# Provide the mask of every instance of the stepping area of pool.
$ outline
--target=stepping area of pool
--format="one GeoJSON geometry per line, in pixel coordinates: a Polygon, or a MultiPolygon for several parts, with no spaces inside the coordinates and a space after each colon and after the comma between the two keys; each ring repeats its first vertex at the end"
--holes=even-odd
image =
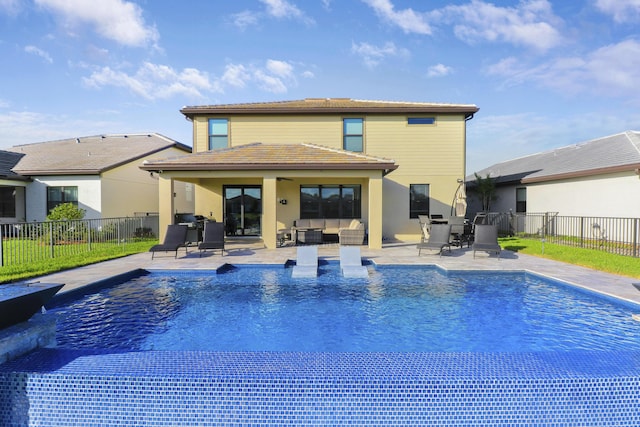
{"type": "MultiPolygon", "coordinates": [[[[445,426],[640,426],[640,352],[434,353],[147,352],[81,351],[57,349],[40,349],[0,366],[0,425],[16,426],[31,425],[171,426],[310,425],[401,426],[420,425],[445,426]]],[[[361,246],[362,257],[380,265],[399,264],[437,265],[448,270],[529,271],[640,304],[640,293],[633,285],[637,280],[506,251],[500,258],[477,255],[475,259],[466,247],[441,256],[418,255],[415,244],[397,243],[376,251],[361,246]]],[[[225,264],[282,264],[297,257],[295,246],[266,250],[259,242],[230,242],[226,255],[204,255],[201,259],[196,251],[177,259],[145,253],[51,275],[39,280],[65,284],[64,292],[138,269],[214,269],[225,264]]],[[[339,261],[339,245],[319,245],[319,258],[339,261]]]]}

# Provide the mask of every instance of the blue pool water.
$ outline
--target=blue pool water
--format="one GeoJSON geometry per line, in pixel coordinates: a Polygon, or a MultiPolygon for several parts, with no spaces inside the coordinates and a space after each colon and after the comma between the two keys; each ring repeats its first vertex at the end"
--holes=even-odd
{"type": "Polygon", "coordinates": [[[251,266],[229,269],[219,273],[156,271],[63,303],[50,309],[58,318],[58,346],[62,348],[98,348],[140,350],[274,351],[313,352],[505,352],[603,350],[640,350],[640,324],[630,316],[640,310],[637,306],[618,302],[524,273],[443,273],[434,268],[396,266],[370,267],[370,279],[343,279],[336,264],[322,265],[318,279],[291,279],[291,269],[280,266],[251,266]]]}

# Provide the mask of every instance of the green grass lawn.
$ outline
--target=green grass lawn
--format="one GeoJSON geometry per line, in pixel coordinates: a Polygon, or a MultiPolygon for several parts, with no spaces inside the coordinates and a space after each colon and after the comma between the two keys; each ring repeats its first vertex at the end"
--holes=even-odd
{"type": "Polygon", "coordinates": [[[0,267],[0,283],[4,283],[27,279],[36,277],[82,266],[96,263],[137,253],[148,251],[152,245],[158,243],[158,240],[148,239],[143,240],[127,242],[121,245],[105,244],[95,244],[92,251],[31,262],[10,266],[0,267]]]}
{"type": "MultiPolygon", "coordinates": [[[[631,277],[640,278],[640,258],[617,255],[597,250],[587,249],[548,243],[543,243],[539,240],[514,237],[507,237],[499,239],[502,247],[507,250],[525,254],[578,265],[598,270],[631,277]]],[[[145,240],[134,242],[128,242],[121,246],[107,245],[102,248],[97,248],[90,252],[22,264],[14,266],[0,267],[0,283],[4,283],[36,277],[107,260],[147,251],[158,240],[145,240]]]]}
{"type": "Polygon", "coordinates": [[[640,258],[617,255],[598,250],[580,248],[549,243],[547,242],[543,244],[540,240],[534,239],[527,239],[515,237],[507,237],[499,239],[499,242],[503,248],[511,251],[568,263],[590,268],[602,271],[636,278],[640,278],[640,258]]]}

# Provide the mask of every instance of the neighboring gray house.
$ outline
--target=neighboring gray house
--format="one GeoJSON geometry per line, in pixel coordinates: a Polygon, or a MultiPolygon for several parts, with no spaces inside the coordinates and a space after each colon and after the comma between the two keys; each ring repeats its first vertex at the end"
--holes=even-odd
{"type": "MultiPolygon", "coordinates": [[[[24,208],[16,210],[15,218],[19,221],[43,221],[51,209],[61,203],[70,202],[85,210],[87,219],[133,216],[142,213],[158,213],[158,178],[138,168],[144,161],[184,155],[191,152],[191,148],[176,141],[156,133],[149,134],[103,135],[75,138],[15,146],[7,149],[17,161],[9,170],[16,176],[26,177],[30,180],[24,184],[24,208]]],[[[193,212],[193,197],[192,184],[182,182],[175,185],[174,192],[176,208],[182,212],[193,212]]]]}
{"type": "MultiPolygon", "coordinates": [[[[490,212],[528,212],[532,213],[555,212],[562,216],[640,217],[640,131],[627,131],[621,133],[499,163],[476,172],[483,178],[489,176],[495,179],[497,199],[491,203],[490,212]]],[[[467,218],[472,218],[481,208],[475,191],[475,175],[466,177],[469,203],[467,218]]]]}

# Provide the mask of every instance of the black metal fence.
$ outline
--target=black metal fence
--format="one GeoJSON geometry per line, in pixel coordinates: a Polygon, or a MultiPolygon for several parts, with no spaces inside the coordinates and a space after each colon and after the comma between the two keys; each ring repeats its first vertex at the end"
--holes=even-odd
{"type": "Polygon", "coordinates": [[[545,239],[546,242],[605,251],[616,254],[636,257],[640,256],[640,218],[593,217],[583,216],[560,216],[555,212],[533,213],[490,213],[486,214],[486,222],[493,224],[497,224],[501,235],[515,235],[533,238],[545,239]]]}
{"type": "Polygon", "coordinates": [[[159,218],[156,214],[146,216],[63,221],[31,222],[26,222],[6,224],[0,224],[0,266],[7,266],[84,253],[100,248],[125,245],[134,239],[153,238],[158,237],[159,218]]]}

